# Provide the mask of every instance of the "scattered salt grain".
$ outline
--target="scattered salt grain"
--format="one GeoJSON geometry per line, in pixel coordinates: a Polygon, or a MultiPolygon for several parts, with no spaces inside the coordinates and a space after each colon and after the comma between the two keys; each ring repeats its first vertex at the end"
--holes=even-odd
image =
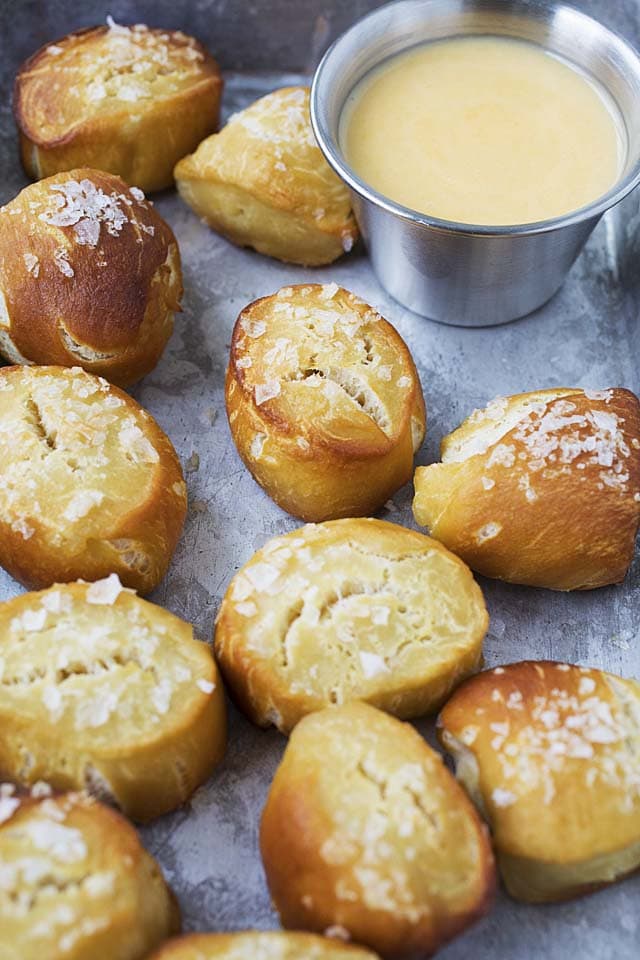
{"type": "Polygon", "coordinates": [[[106,577],[87,586],[86,599],[88,603],[98,605],[113,605],[119,596],[125,589],[122,585],[118,576],[115,572],[106,577]]]}

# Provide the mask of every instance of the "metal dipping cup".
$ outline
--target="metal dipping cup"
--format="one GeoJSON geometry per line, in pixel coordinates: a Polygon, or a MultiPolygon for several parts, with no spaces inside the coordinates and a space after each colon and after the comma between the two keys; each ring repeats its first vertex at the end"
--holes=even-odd
{"type": "Polygon", "coordinates": [[[378,280],[391,296],[412,311],[445,323],[464,326],[483,326],[504,323],[537,309],[556,292],[602,214],[621,200],[640,182],[640,56],[627,42],[594,19],[565,4],[535,0],[395,0],[359,20],[330,47],[317,68],[312,84],[311,117],[315,136],[328,162],[350,188],[354,210],[378,280]],[[344,104],[358,82],[372,69],[394,55],[424,42],[468,35],[492,35],[533,41],[590,74],[610,94],[625,124],[626,157],[621,175],[611,190],[588,205],[553,219],[519,225],[492,226],[458,223],[424,215],[384,197],[357,176],[346,161],[339,143],[339,125],[344,104]]]}

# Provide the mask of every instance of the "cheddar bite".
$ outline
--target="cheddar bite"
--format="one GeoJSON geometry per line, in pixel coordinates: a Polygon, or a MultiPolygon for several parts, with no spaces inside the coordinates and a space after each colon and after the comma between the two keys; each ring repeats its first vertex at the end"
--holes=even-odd
{"type": "Polygon", "coordinates": [[[175,449],[153,419],[127,394],[103,380],[76,368],[41,366],[0,368],[0,460],[3,466],[0,488],[0,565],[28,588],[50,587],[51,583],[81,579],[95,580],[116,572],[124,584],[144,593],[152,590],[164,576],[186,516],[186,487],[175,449]]]}
{"type": "Polygon", "coordinates": [[[181,309],[182,277],[178,248],[173,232],[136,187],[129,188],[120,178],[97,170],[77,169],[30,185],[0,211],[0,352],[9,362],[80,366],[125,387],[154,369],[172,332],[174,311],[181,309]]]}
{"type": "Polygon", "coordinates": [[[311,266],[329,263],[351,249],[358,235],[347,188],[328,165],[315,141],[309,116],[309,90],[305,87],[289,87],[274,91],[233,116],[222,130],[203,142],[192,156],[186,157],[176,166],[175,176],[179,192],[187,204],[214,229],[238,245],[254,247],[258,252],[286,261],[311,266]]]}
{"type": "Polygon", "coordinates": [[[144,850],[134,829],[116,812],[77,793],[39,799],[19,798],[0,786],[0,863],[2,867],[2,886],[0,890],[0,954],[4,960],[60,960],[141,960],[180,928],[178,908],[155,860],[144,850]]]}
{"type": "Polygon", "coordinates": [[[517,899],[533,902],[561,900],[589,892],[624,876],[640,866],[640,684],[598,670],[551,662],[521,662],[485,672],[464,683],[445,706],[439,719],[439,739],[456,760],[457,775],[490,825],[502,877],[509,892],[517,899]]]}
{"type": "Polygon", "coordinates": [[[93,167],[113,173],[149,192],[172,185],[174,164],[217,128],[222,84],[218,64],[196,40],[178,31],[153,30],[143,25],[122,26],[109,19],[107,25],[78,31],[41,48],[20,67],[15,83],[14,109],[25,170],[34,180],[81,166],[93,167]]]}
{"type": "Polygon", "coordinates": [[[260,836],[261,850],[269,889],[284,928],[322,931],[331,928],[389,958],[428,956],[488,910],[494,887],[494,863],[485,828],[467,797],[442,762],[442,758],[410,727],[364,703],[354,703],[313,713],[300,722],[293,733],[272,784],[262,818],[260,836]]]}
{"type": "Polygon", "coordinates": [[[253,722],[263,726],[273,723],[283,732],[289,732],[304,715],[331,704],[361,699],[404,719],[437,710],[454,686],[480,666],[488,618],[483,597],[468,568],[436,541],[397,525],[373,519],[346,519],[306,527],[270,541],[235,575],[222,602],[215,634],[216,657],[237,700],[253,722]]]}
{"type": "Polygon", "coordinates": [[[416,469],[414,509],[416,520],[479,573],[508,581],[561,590],[588,589],[622,581],[630,564],[640,519],[640,404],[635,394],[620,388],[598,391],[559,388],[499,399],[473,414],[442,442],[442,463],[416,469]]]}
{"type": "Polygon", "coordinates": [[[86,789],[136,820],[146,821],[180,806],[210,775],[225,751],[225,699],[216,666],[206,644],[195,640],[191,625],[122,588],[116,575],[93,583],[59,584],[44,592],[23,594],[0,605],[0,661],[3,665],[0,689],[0,774],[25,788],[43,780],[57,790],[86,789]]]}
{"type": "Polygon", "coordinates": [[[413,470],[413,455],[424,439],[426,416],[419,378],[408,348],[395,329],[360,298],[335,284],[308,284],[284,288],[245,307],[234,327],[225,392],[230,431],[243,461],[257,481],[282,508],[306,521],[316,521],[375,513],[410,477],[413,470]]]}

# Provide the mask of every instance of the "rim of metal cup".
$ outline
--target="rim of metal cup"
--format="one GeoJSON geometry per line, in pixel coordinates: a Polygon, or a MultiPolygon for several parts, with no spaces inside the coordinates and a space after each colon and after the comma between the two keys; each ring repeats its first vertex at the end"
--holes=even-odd
{"type": "MultiPolygon", "coordinates": [[[[618,179],[607,192],[586,205],[559,216],[539,221],[508,225],[484,225],[447,220],[419,212],[394,201],[379,192],[357,175],[347,162],[338,142],[338,130],[332,131],[324,104],[324,78],[333,61],[340,58],[343,49],[364,24],[383,19],[391,8],[424,6],[425,10],[438,0],[393,0],[357,20],[333,42],[323,56],[315,71],[311,85],[310,108],[312,128],[319,146],[330,165],[345,183],[363,198],[406,221],[450,233],[498,237],[521,236],[549,232],[599,216],[626,197],[640,182],[640,153],[627,173],[618,179]]],[[[640,53],[626,39],[597,20],[569,4],[544,0],[536,0],[531,6],[525,9],[519,6],[519,13],[536,20],[542,14],[562,14],[573,17],[606,35],[640,77],[640,53]]],[[[478,11],[496,9],[496,0],[476,0],[475,6],[478,11]]],[[[508,13],[509,1],[499,0],[499,9],[508,13]]],[[[625,120],[623,112],[612,92],[607,90],[625,120]]],[[[344,109],[344,101],[339,112],[344,109]]]]}

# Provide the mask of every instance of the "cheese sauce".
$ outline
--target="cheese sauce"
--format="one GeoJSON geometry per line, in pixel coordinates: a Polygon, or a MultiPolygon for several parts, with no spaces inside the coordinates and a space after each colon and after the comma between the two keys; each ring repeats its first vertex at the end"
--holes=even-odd
{"type": "Polygon", "coordinates": [[[386,197],[417,211],[447,220],[486,225],[529,223],[561,215],[593,202],[617,181],[625,161],[624,123],[609,95],[587,75],[533,43],[506,38],[472,37],[430,42],[393,57],[362,79],[349,97],[341,119],[340,141],[347,161],[360,178],[386,197]]]}

